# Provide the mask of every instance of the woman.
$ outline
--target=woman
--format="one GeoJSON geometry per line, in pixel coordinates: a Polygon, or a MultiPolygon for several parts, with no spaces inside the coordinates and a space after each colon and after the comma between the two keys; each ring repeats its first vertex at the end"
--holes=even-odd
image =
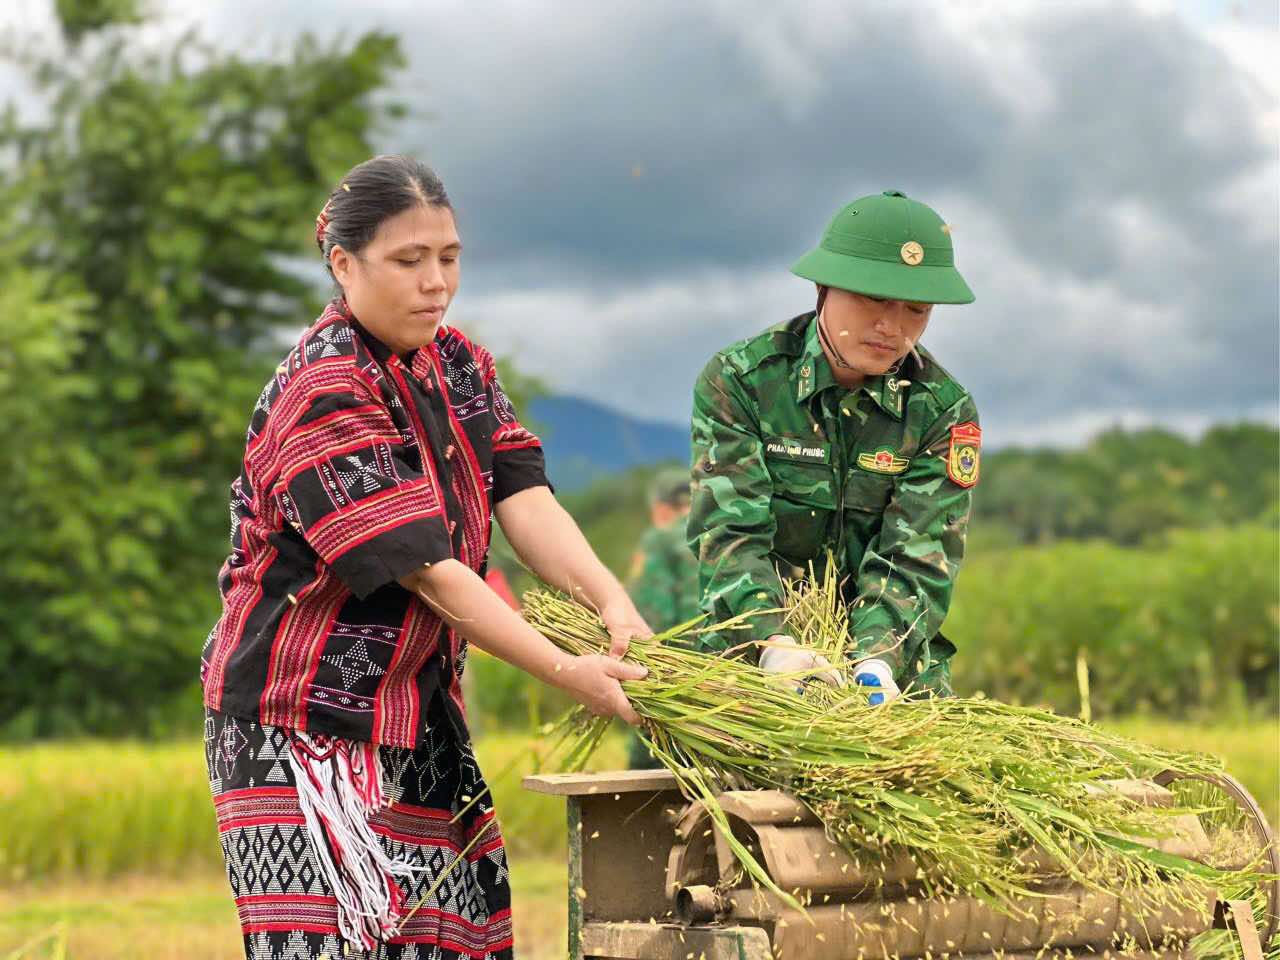
{"type": "Polygon", "coordinates": [[[316,240],[340,292],[277,368],[251,418],[242,472],[231,488],[232,551],[219,576],[224,609],[202,656],[207,758],[223,850],[249,959],[358,956],[385,958],[511,957],[510,899],[503,842],[469,740],[460,683],[468,641],[565,691],[598,714],[637,721],[619,682],[644,676],[644,669],[620,662],[629,638],[652,632],[550,491],[538,439],[520,425],[496,378],[492,355],[443,322],[458,285],[460,244],[449,199],[434,172],[409,157],[379,156],[352,169],[317,218],[316,240]],[[566,656],[531,628],[483,583],[493,515],[516,551],[541,578],[598,609],[613,639],[611,656],[566,656]]]}

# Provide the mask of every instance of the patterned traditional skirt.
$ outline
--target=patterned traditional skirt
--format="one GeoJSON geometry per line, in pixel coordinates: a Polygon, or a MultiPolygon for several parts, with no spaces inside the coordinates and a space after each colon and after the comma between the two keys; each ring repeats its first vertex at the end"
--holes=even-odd
{"type": "Polygon", "coordinates": [[[412,881],[399,880],[407,914],[482,830],[486,832],[389,942],[371,951],[345,950],[338,926],[337,902],[319,866],[300,804],[290,761],[290,731],[206,710],[206,754],[222,849],[249,960],[509,960],[513,957],[509,883],[505,851],[490,799],[469,744],[461,744],[437,702],[428,715],[432,738],[419,750],[381,747],[382,783],[389,805],[368,818],[387,855],[415,867],[412,881]],[[479,797],[454,824],[455,813],[479,797]]]}

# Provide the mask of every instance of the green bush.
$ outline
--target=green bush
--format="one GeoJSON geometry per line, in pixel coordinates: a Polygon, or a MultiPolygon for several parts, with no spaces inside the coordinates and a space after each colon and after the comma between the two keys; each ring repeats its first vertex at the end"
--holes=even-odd
{"type": "Polygon", "coordinates": [[[10,737],[139,731],[147,707],[180,691],[197,674],[199,649],[219,611],[215,577],[228,548],[228,486],[236,475],[255,398],[281,354],[280,332],[307,323],[318,311],[317,285],[297,271],[297,256],[315,257],[313,217],[342,171],[371,155],[376,130],[401,110],[385,96],[393,74],[405,63],[394,36],[356,34],[329,47],[303,36],[289,54],[256,59],[221,52],[188,34],[157,46],[130,27],[137,4],[79,1],[58,6],[70,37],[116,24],[97,41],[16,58],[45,109],[0,112],[0,418],[16,456],[0,475],[0,657],[0,733],[10,737]]]}
{"type": "Polygon", "coordinates": [[[1246,423],[1216,425],[1195,441],[1161,429],[1106,430],[1080,449],[1005,449],[984,455],[982,482],[975,493],[975,526],[1001,524],[1026,543],[1043,543],[1066,538],[1100,538],[1129,545],[1138,545],[1153,535],[1174,529],[1273,521],[1280,496],[1280,431],[1269,425],[1246,423]]]}
{"type": "Polygon", "coordinates": [[[1276,641],[1280,618],[1280,536],[1274,528],[1246,526],[1173,532],[1163,544],[1129,549],[1102,542],[1064,542],[1045,547],[995,551],[971,558],[963,567],[944,632],[960,647],[953,666],[958,693],[980,691],[1005,701],[1045,703],[1062,712],[1078,713],[1077,657],[1082,650],[1087,664],[1094,717],[1149,711],[1175,716],[1256,705],[1275,711],[1280,653],[1276,641]]]}

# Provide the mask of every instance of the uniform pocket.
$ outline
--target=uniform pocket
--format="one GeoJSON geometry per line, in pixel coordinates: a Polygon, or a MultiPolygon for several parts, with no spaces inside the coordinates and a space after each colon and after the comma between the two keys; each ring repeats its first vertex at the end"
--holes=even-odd
{"type": "Polygon", "coordinates": [[[773,481],[772,509],[776,522],[774,552],[789,563],[801,566],[819,556],[827,541],[836,503],[834,470],[826,464],[813,464],[784,460],[768,460],[767,465],[773,481]]]}
{"type": "Polygon", "coordinates": [[[849,470],[845,485],[843,505],[844,509],[876,514],[882,514],[893,494],[895,478],[889,475],[878,474],[855,468],[849,470]]]}

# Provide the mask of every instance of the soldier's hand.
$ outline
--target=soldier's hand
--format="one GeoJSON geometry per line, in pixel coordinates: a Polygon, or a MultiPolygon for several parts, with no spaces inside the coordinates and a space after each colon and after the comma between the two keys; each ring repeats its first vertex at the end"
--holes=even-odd
{"type": "Polygon", "coordinates": [[[648,672],[645,667],[598,654],[573,657],[555,676],[556,681],[567,693],[597,716],[617,716],[632,725],[637,725],[641,720],[624,693],[620,681],[644,679],[648,672]]]}
{"type": "Polygon", "coordinates": [[[615,658],[622,658],[628,652],[630,639],[642,639],[652,636],[654,632],[637,611],[629,597],[624,595],[603,608],[600,613],[604,625],[608,631],[611,639],[609,655],[615,658]]]}
{"type": "Polygon", "coordinates": [[[898,697],[900,692],[889,666],[884,660],[877,658],[870,658],[858,662],[853,668],[853,683],[863,687],[868,691],[868,703],[873,706],[881,705],[898,697]]]}
{"type": "Polygon", "coordinates": [[[844,677],[838,670],[834,669],[826,658],[816,652],[799,646],[793,638],[787,635],[777,634],[760,644],[761,648],[759,667],[767,673],[776,675],[802,695],[808,682],[817,680],[835,687],[844,686],[844,677]]]}

